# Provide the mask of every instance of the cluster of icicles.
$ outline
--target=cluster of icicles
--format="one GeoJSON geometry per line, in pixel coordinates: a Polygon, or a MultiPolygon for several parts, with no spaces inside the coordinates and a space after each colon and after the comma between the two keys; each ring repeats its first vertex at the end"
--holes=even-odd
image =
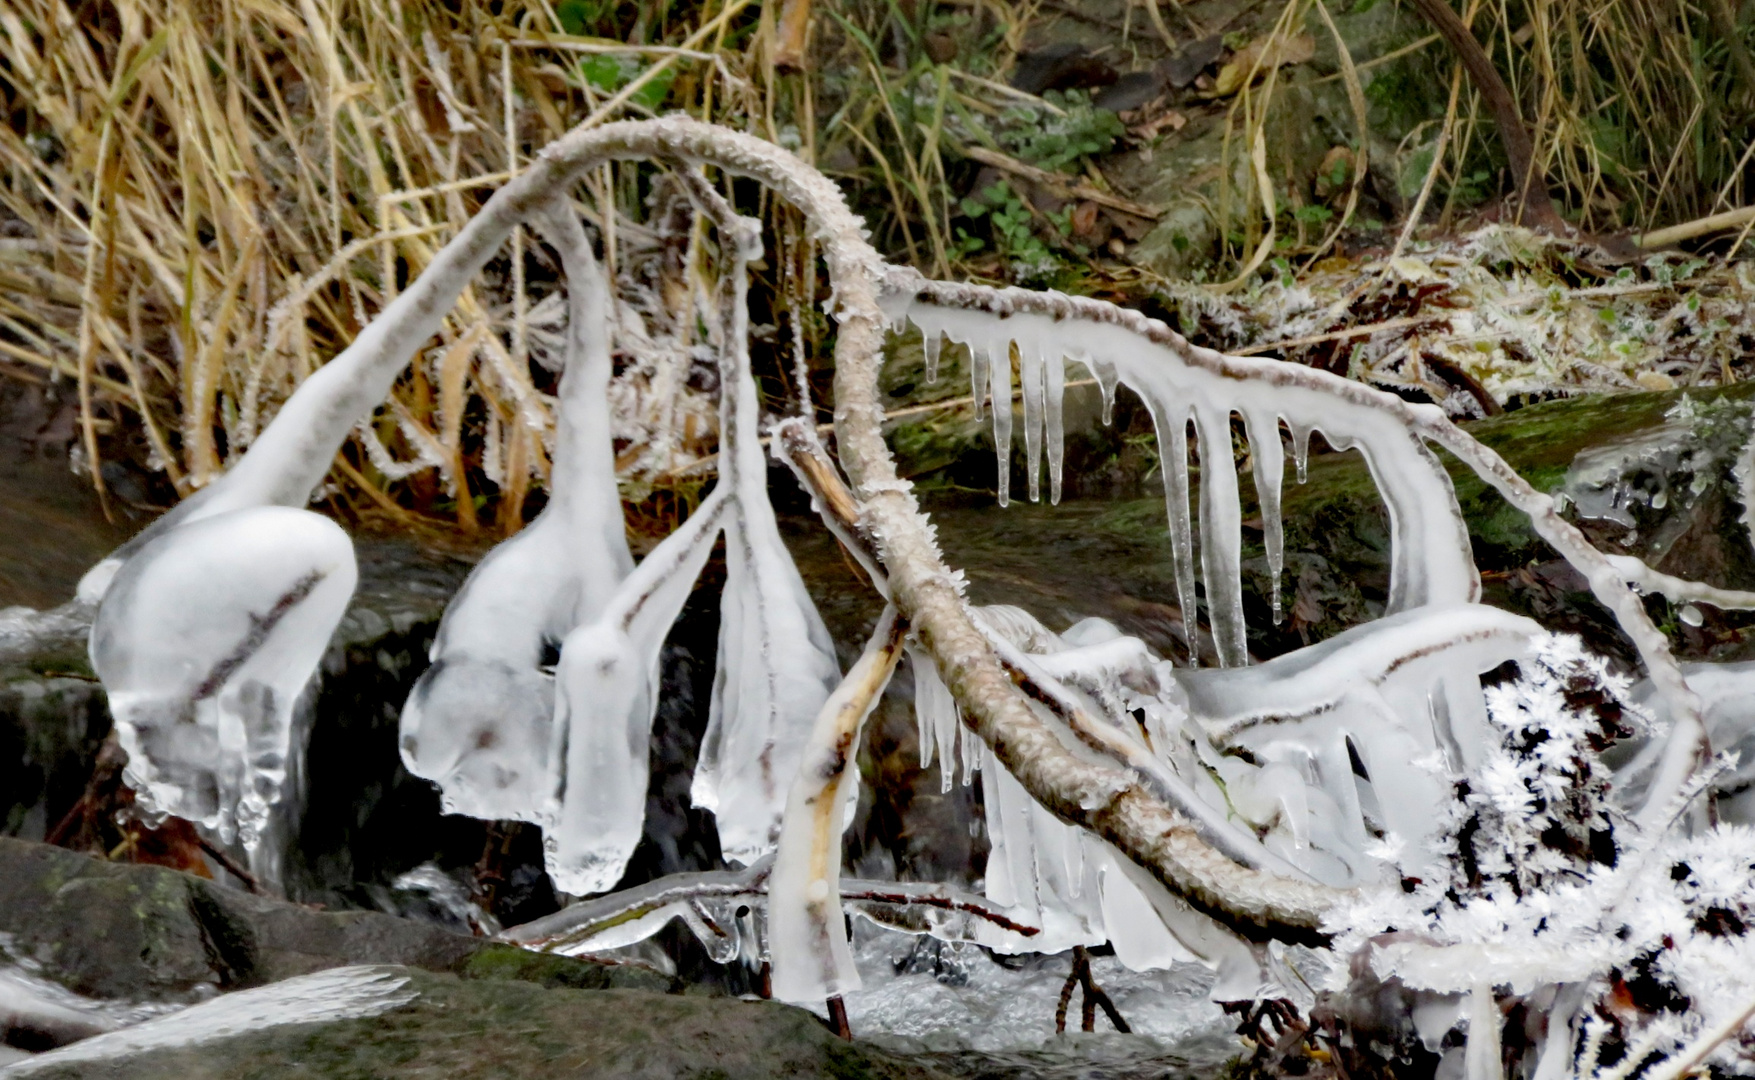
{"type": "MultiPolygon", "coordinates": [[[[1147,403],[1158,426],[1178,593],[1195,626],[1197,563],[1219,666],[1175,669],[1100,619],[1054,634],[1016,608],[976,613],[1006,661],[1095,719],[1101,740],[1222,852],[1245,865],[1331,886],[1377,882],[1389,866],[1420,876],[1454,776],[1476,765],[1488,735],[1477,675],[1524,654],[1536,624],[1474,603],[1480,589],[1454,493],[1432,452],[1394,416],[1302,383],[1273,379],[1277,361],[1235,361],[1261,377],[1222,377],[1119,325],[1014,312],[1005,318],[904,293],[890,295],[892,317],[924,331],[931,379],[942,336],[971,349],[977,401],[992,397],[1001,502],[1008,498],[1014,350],[1021,378],[1029,496],[1037,498],[1044,449],[1052,499],[1061,491],[1062,403],[1067,362],[1086,364],[1110,400],[1123,382],[1147,403]],[[1232,415],[1242,417],[1277,595],[1282,558],[1279,503],[1288,442],[1300,480],[1310,435],[1362,452],[1390,509],[1394,546],[1387,617],[1271,662],[1248,668],[1241,591],[1241,498],[1232,449],[1232,415]],[[1202,449],[1198,516],[1190,510],[1189,424],[1202,449]],[[1399,856],[1377,842],[1386,833],[1402,839],[1399,856]]],[[[488,555],[453,599],[402,719],[401,753],[410,770],[439,784],[447,811],[543,826],[548,870],[559,890],[580,896],[614,888],[642,832],[660,648],[720,535],[726,539],[727,574],[709,726],[691,791],[695,804],[714,810],[725,858],[750,867],[778,848],[765,930],[779,996],[815,1001],[858,986],[839,917],[805,925],[833,891],[840,855],[780,841],[801,758],[841,679],[831,642],[779,535],[770,505],[747,349],[746,273],[761,244],[753,222],[726,231],[730,294],[703,315],[721,359],[721,481],[685,523],[636,565],[624,537],[605,392],[611,375],[610,290],[576,214],[566,208],[543,220],[569,281],[569,325],[549,504],[532,525],[488,555]],[[788,860],[828,858],[828,876],[788,860]]],[[[232,472],[93,570],[81,594],[102,601],[91,643],[144,808],[194,820],[246,849],[257,872],[273,878],[272,820],[296,770],[295,704],[345,608],[356,578],[350,542],[334,524],[300,509],[341,440],[382,397],[400,368],[341,357],[311,377],[232,472]]],[[[936,760],[946,786],[980,773],[992,849],[985,881],[987,899],[1030,935],[981,919],[929,920],[924,929],[1016,952],[1112,941],[1125,963],[1152,968],[1192,954],[1221,968],[1219,996],[1249,998],[1262,983],[1256,954],[1092,835],[1063,824],[1036,804],[964,725],[928,657],[913,662],[923,766],[936,760]]]]}

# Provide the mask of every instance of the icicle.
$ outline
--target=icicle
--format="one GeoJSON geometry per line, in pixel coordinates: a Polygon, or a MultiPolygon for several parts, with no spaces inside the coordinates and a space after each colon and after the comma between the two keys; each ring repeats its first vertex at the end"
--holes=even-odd
{"type": "Polygon", "coordinates": [[[1097,863],[1100,906],[1106,934],[1113,944],[1117,960],[1131,970],[1139,971],[1168,968],[1179,962],[1194,959],[1191,953],[1179,944],[1153,909],[1150,902],[1114,863],[1115,856],[1100,847],[1093,860],[1097,863]]]}
{"type": "Polygon", "coordinates": [[[925,377],[928,384],[934,384],[938,381],[942,336],[938,329],[922,330],[922,337],[925,368],[925,377]]]}
{"type": "Polygon", "coordinates": [[[989,393],[989,356],[985,345],[970,343],[969,347],[971,362],[971,379],[974,417],[977,423],[985,419],[984,404],[989,393]]]}
{"type": "Polygon", "coordinates": [[[1232,449],[1229,413],[1196,407],[1194,413],[1200,452],[1200,561],[1211,626],[1220,667],[1242,667],[1248,663],[1241,595],[1241,518],[1236,470],[1232,449]]]}
{"type": "Polygon", "coordinates": [[[1153,417],[1165,487],[1165,494],[1172,545],[1173,572],[1192,666],[1199,665],[1199,622],[1194,576],[1194,559],[1187,454],[1188,413],[1185,407],[1150,399],[1148,403],[1153,417]]]}
{"type": "Polygon", "coordinates": [[[1307,481],[1307,465],[1309,441],[1311,429],[1305,425],[1294,423],[1290,425],[1294,449],[1295,467],[1297,483],[1303,486],[1307,481]]]}
{"type": "Polygon", "coordinates": [[[993,423],[997,471],[997,502],[1002,507],[1009,506],[1010,496],[1012,430],[1013,426],[1011,345],[1008,341],[1002,343],[991,353],[989,372],[993,413],[993,423]]]}
{"type": "Polygon", "coordinates": [[[1252,472],[1263,521],[1265,551],[1270,573],[1270,592],[1273,624],[1279,625],[1282,618],[1281,581],[1284,560],[1281,503],[1284,469],[1284,449],[1280,439],[1279,418],[1273,414],[1250,410],[1245,413],[1246,436],[1249,442],[1252,472]]]}
{"type": "Polygon", "coordinates": [[[1034,342],[1020,341],[1018,348],[1019,371],[1022,387],[1024,435],[1026,451],[1026,489],[1029,500],[1034,503],[1041,502],[1040,484],[1044,406],[1043,376],[1046,360],[1038,347],[1034,342]]]}
{"type": "Polygon", "coordinates": [[[909,649],[909,655],[914,677],[915,706],[921,749],[921,768],[926,769],[937,758],[941,775],[941,790],[948,794],[954,786],[960,724],[954,699],[940,678],[930,656],[921,649],[909,649]]]}
{"type": "Polygon", "coordinates": [[[932,765],[936,746],[936,718],[932,712],[936,702],[929,699],[931,692],[921,669],[931,661],[918,649],[909,647],[908,654],[914,679],[914,709],[916,720],[920,767],[923,771],[932,765]]]}
{"type": "MultiPolygon", "coordinates": [[[[1065,359],[1052,353],[1047,357],[1045,370],[1046,422],[1046,433],[1051,505],[1059,505],[1062,493],[1064,454],[1064,409],[1065,359]]],[[[1106,406],[1106,425],[1110,407],[1106,406]]]]}
{"type": "Polygon", "coordinates": [[[1000,787],[1002,771],[989,748],[980,749],[984,767],[981,771],[982,795],[989,847],[985,876],[984,895],[995,903],[1008,908],[1019,904],[1019,894],[1012,870],[1015,860],[1011,851],[1014,842],[1008,831],[1000,787]]]}
{"type": "Polygon", "coordinates": [[[1085,359],[1087,364],[1098,382],[1102,398],[1102,422],[1104,426],[1113,426],[1113,415],[1118,377],[1114,364],[1098,360],[1085,359]]]}

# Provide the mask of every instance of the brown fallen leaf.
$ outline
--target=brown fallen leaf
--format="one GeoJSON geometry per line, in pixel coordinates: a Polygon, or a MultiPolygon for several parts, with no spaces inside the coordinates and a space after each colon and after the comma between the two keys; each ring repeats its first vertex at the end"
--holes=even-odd
{"type": "Polygon", "coordinates": [[[1252,41],[1236,52],[1219,72],[1212,91],[1215,96],[1227,96],[1240,90],[1253,71],[1264,75],[1277,67],[1307,62],[1314,56],[1314,38],[1307,33],[1288,38],[1270,37],[1252,41]]]}
{"type": "Polygon", "coordinates": [[[1173,132],[1180,131],[1188,122],[1185,114],[1175,110],[1166,110],[1156,115],[1129,126],[1129,135],[1136,141],[1144,142],[1155,138],[1166,131],[1173,132]]]}

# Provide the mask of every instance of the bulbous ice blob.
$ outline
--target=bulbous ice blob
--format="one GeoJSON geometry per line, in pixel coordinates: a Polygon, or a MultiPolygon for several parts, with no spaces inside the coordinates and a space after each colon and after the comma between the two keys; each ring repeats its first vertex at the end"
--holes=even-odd
{"type": "Polygon", "coordinates": [[[497,658],[465,655],[441,656],[423,675],[404,705],[400,746],[404,765],[413,773],[438,783],[444,812],[491,820],[539,820],[549,774],[548,751],[551,719],[552,681],[530,666],[515,666],[497,658]]]}
{"type": "Polygon", "coordinates": [[[116,572],[94,621],[90,642],[92,666],[105,685],[119,740],[130,758],[125,775],[147,812],[182,816],[217,833],[223,841],[241,840],[256,870],[265,867],[264,832],[286,786],[295,707],[348,603],[358,578],[351,542],[336,524],[309,511],[264,506],[197,520],[158,535],[137,550],[116,572]]]}

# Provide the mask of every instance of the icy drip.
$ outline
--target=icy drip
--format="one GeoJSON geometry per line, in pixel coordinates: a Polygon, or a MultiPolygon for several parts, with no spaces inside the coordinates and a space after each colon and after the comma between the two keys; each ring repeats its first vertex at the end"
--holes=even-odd
{"type": "Polygon", "coordinates": [[[922,769],[930,767],[936,755],[941,775],[941,791],[947,794],[952,790],[955,782],[957,753],[962,731],[955,700],[941,679],[930,656],[920,649],[910,649],[909,654],[914,680],[915,704],[922,769]]]}
{"type": "Polygon", "coordinates": [[[1295,469],[1297,482],[1301,485],[1307,483],[1307,465],[1309,441],[1311,428],[1300,424],[1290,424],[1294,451],[1295,469]]]}
{"type": "Polygon", "coordinates": [[[1273,624],[1278,626],[1282,619],[1281,582],[1284,561],[1281,505],[1284,471],[1284,449],[1280,438],[1279,417],[1251,409],[1245,413],[1246,435],[1249,443],[1252,474],[1263,521],[1265,551],[1270,573],[1270,591],[1273,624]]]}
{"type": "Polygon", "coordinates": [[[1026,454],[1026,489],[1029,500],[1034,503],[1041,502],[1040,485],[1044,404],[1043,376],[1046,365],[1043,357],[1032,342],[1018,342],[1018,365],[1022,388],[1024,435],[1026,454]]]}
{"type": "Polygon", "coordinates": [[[928,384],[936,384],[938,379],[942,340],[942,335],[935,331],[922,331],[922,340],[926,380],[928,384]]]}
{"type": "Polygon", "coordinates": [[[978,346],[971,344],[969,348],[971,361],[971,381],[974,417],[979,422],[985,418],[984,405],[989,392],[988,379],[989,357],[985,346],[978,346]]]}
{"type": "Polygon", "coordinates": [[[1200,499],[1200,562],[1215,645],[1220,667],[1242,667],[1248,663],[1241,595],[1241,515],[1237,474],[1232,451],[1229,413],[1197,407],[1194,412],[1201,462],[1200,499]]]}
{"type": "Polygon", "coordinates": [[[635,568],[598,619],[567,634],[556,670],[556,709],[549,758],[558,769],[545,810],[545,865],[558,890],[578,896],[613,889],[641,836],[648,783],[650,728],[657,704],[662,646],[718,538],[731,498],[719,489],[635,568]]]}
{"type": "Polygon", "coordinates": [[[1098,360],[1093,360],[1081,353],[1080,358],[1085,362],[1098,382],[1102,399],[1102,411],[1101,418],[1104,426],[1111,426],[1113,422],[1113,415],[1118,379],[1114,365],[1098,360]]]}
{"type": "Polygon", "coordinates": [[[494,548],[473,571],[448,606],[432,648],[433,663],[408,696],[401,718],[401,752],[409,771],[439,784],[444,811],[488,819],[544,820],[561,761],[547,755],[554,738],[554,683],[542,666],[547,652],[577,627],[597,620],[632,567],[617,488],[607,392],[612,374],[610,288],[577,216],[556,207],[543,226],[561,259],[568,284],[565,366],[560,385],[549,501],[532,525],[494,548]]]}
{"type": "Polygon", "coordinates": [[[744,219],[733,271],[733,289],[721,360],[722,483],[733,492],[734,512],[726,527],[727,577],[723,596],[717,667],[708,727],[690,793],[695,805],[714,810],[724,856],[746,865],[773,848],[790,784],[814,719],[840,677],[830,637],[779,534],[766,486],[767,475],[758,429],[758,399],[748,360],[747,265],[762,252],[759,224],[744,219]]]}
{"type": "MultiPolygon", "coordinates": [[[[1065,360],[1057,355],[1048,355],[1045,362],[1045,409],[1047,459],[1050,478],[1050,502],[1057,506],[1062,496],[1064,453],[1064,408],[1065,360]]],[[[1106,405],[1105,416],[1110,413],[1106,405]]]]}
{"type": "Polygon", "coordinates": [[[1010,496],[1012,432],[1013,426],[1011,340],[1001,337],[990,346],[989,355],[990,394],[993,411],[993,422],[997,471],[997,502],[1002,507],[1009,506],[1010,496]]]}
{"type": "Polygon", "coordinates": [[[1198,608],[1194,574],[1194,557],[1187,454],[1187,435],[1189,416],[1186,408],[1148,398],[1147,404],[1153,418],[1160,458],[1172,550],[1172,566],[1191,665],[1198,666],[1200,661],[1198,608]]]}

